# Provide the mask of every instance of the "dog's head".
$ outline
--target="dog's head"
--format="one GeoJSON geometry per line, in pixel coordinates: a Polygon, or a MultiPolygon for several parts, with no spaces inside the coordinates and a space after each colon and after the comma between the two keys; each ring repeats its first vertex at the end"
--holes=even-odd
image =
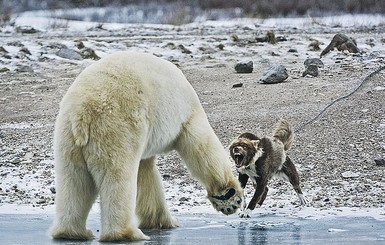
{"type": "Polygon", "coordinates": [[[259,138],[256,136],[252,134],[248,133],[243,133],[245,134],[242,134],[230,144],[230,154],[235,163],[235,164],[238,169],[242,167],[248,167],[250,164],[254,163],[256,155],[259,153],[258,148],[259,138]]]}

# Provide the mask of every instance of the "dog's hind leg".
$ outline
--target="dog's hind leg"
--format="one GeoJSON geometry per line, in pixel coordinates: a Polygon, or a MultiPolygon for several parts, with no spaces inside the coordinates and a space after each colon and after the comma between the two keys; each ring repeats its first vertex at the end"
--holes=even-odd
{"type": "Polygon", "coordinates": [[[298,196],[300,203],[301,206],[304,206],[306,203],[307,202],[304,196],[300,187],[299,178],[299,176],[294,164],[293,163],[289,157],[286,157],[286,159],[285,163],[284,163],[281,171],[284,173],[293,187],[298,196]]]}

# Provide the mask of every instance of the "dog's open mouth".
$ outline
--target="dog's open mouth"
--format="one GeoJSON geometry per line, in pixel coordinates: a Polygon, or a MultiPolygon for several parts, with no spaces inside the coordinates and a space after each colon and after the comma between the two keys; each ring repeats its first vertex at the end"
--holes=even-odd
{"type": "Polygon", "coordinates": [[[245,157],[244,156],[242,153],[236,152],[238,153],[234,153],[234,160],[237,168],[239,168],[243,166],[243,162],[245,157]]]}

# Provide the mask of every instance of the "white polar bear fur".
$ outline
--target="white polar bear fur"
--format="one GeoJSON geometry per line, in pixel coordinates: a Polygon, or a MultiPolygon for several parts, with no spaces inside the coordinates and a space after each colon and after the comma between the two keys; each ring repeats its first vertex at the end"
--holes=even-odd
{"type": "MultiPolygon", "coordinates": [[[[232,174],[230,162],[226,152],[209,124],[205,113],[194,90],[180,70],[169,62],[148,54],[118,52],[96,62],[84,70],[76,79],[62,100],[55,127],[54,140],[54,148],[56,179],[56,214],[51,231],[53,237],[59,239],[93,239],[93,233],[86,229],[86,220],[91,207],[98,195],[100,195],[101,217],[101,228],[100,241],[138,240],[149,239],[139,228],[170,228],[178,226],[176,222],[171,216],[166,205],[160,174],[156,167],[155,161],[156,155],[174,149],[179,153],[189,170],[206,188],[209,198],[216,208],[227,214],[235,212],[235,210],[225,211],[212,201],[212,197],[222,195],[226,189],[235,188],[237,203],[243,194],[239,184],[232,174]]],[[[236,209],[239,205],[231,201],[230,205],[236,209]]]]}

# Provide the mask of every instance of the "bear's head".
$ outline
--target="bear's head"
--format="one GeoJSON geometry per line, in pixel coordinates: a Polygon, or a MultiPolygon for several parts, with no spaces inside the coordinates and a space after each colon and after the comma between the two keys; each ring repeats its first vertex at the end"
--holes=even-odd
{"type": "Polygon", "coordinates": [[[243,202],[243,192],[242,188],[239,187],[239,185],[234,185],[236,186],[232,187],[226,189],[219,194],[218,195],[212,194],[213,195],[208,195],[208,198],[212,204],[215,209],[227,215],[233,214],[238,210],[236,209],[240,208],[243,202]]]}

